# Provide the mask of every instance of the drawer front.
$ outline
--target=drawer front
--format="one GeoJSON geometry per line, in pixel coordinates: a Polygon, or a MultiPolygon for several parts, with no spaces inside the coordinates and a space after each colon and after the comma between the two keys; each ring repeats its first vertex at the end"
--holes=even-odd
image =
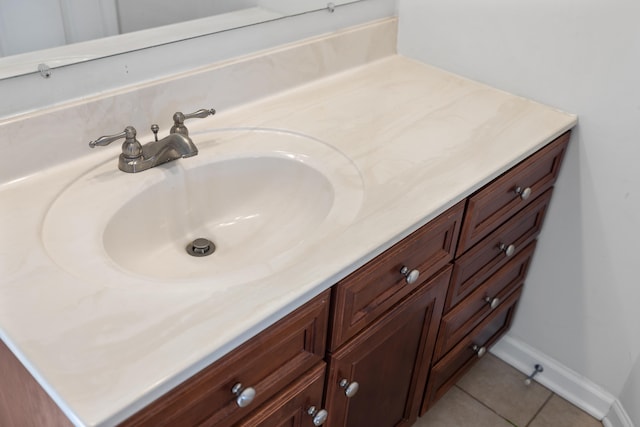
{"type": "Polygon", "coordinates": [[[434,357],[434,361],[439,360],[480,323],[485,318],[493,311],[499,309],[511,294],[523,284],[536,246],[536,241],[534,241],[516,255],[512,259],[472,293],[462,302],[444,316],[441,323],[434,357]]]}
{"type": "Polygon", "coordinates": [[[571,133],[567,132],[530,157],[519,164],[470,197],[457,251],[457,256],[465,252],[533,200],[552,186],[556,179],[571,133]],[[530,190],[529,196],[525,199],[515,191],[519,188],[530,190]]]}
{"type": "Polygon", "coordinates": [[[333,319],[329,349],[333,351],[389,309],[452,260],[461,222],[464,204],[461,202],[433,220],[337,284],[334,288],[333,298],[334,302],[333,319]],[[410,270],[417,269],[420,273],[417,281],[410,283],[400,271],[405,266],[410,270]]]}
{"type": "Polygon", "coordinates": [[[460,302],[526,246],[535,239],[540,231],[551,197],[553,189],[549,189],[506,223],[500,227],[456,261],[451,284],[445,305],[445,312],[447,312],[460,302]],[[512,246],[513,254],[509,255],[508,247],[512,246]]]}
{"type": "Polygon", "coordinates": [[[186,381],[123,423],[124,426],[168,426],[175,427],[200,425],[230,426],[265,402],[294,380],[321,361],[324,357],[329,308],[329,290],[317,297],[242,345],[192,378],[186,381]],[[255,397],[249,405],[240,408],[231,389],[238,383],[255,390],[255,397]]]}
{"type": "Polygon", "coordinates": [[[501,337],[510,328],[515,311],[516,305],[522,291],[522,286],[507,298],[500,308],[494,311],[471,333],[451,350],[446,356],[432,367],[421,409],[421,415],[449,390],[473,365],[478,359],[478,349],[485,351],[501,337]]]}
{"type": "Polygon", "coordinates": [[[288,386],[279,394],[249,416],[238,423],[235,427],[273,427],[277,426],[314,427],[313,417],[308,412],[309,408],[314,407],[319,412],[315,415],[321,418],[323,392],[325,376],[325,363],[322,362],[298,380],[288,386]]]}

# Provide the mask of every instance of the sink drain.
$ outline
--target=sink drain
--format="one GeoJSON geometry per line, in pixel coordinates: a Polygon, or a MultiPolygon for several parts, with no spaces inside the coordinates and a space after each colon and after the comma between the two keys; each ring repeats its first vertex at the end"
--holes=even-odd
{"type": "Polygon", "coordinates": [[[215,246],[213,242],[207,239],[203,238],[198,238],[189,243],[186,248],[187,253],[195,257],[202,257],[207,256],[211,254],[215,251],[215,246]]]}

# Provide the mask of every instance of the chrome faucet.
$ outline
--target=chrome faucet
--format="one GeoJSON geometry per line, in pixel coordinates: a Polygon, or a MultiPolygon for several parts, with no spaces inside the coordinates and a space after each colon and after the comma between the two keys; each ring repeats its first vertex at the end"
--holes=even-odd
{"type": "Polygon", "coordinates": [[[124,138],[118,164],[119,169],[128,173],[140,172],[177,159],[191,157],[198,154],[198,150],[189,135],[188,129],[184,124],[185,120],[193,118],[204,118],[216,113],[214,109],[202,109],[190,114],[184,114],[180,112],[176,112],[173,117],[174,123],[168,136],[159,140],[157,134],[159,129],[158,125],[152,125],[151,129],[155,136],[155,141],[142,145],[136,138],[137,131],[133,126],[128,126],[120,133],[108,136],[103,136],[89,143],[89,147],[105,146],[119,139],[124,138]]]}

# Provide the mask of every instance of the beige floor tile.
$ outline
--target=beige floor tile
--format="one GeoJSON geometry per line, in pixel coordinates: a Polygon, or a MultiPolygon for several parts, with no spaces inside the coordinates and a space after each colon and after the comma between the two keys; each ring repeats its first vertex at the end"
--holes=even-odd
{"type": "Polygon", "coordinates": [[[513,427],[510,424],[457,387],[453,387],[428,412],[415,423],[413,427],[513,427]]]}
{"type": "Polygon", "coordinates": [[[541,410],[528,427],[602,427],[602,423],[558,396],[554,395],[541,410]]]}
{"type": "Polygon", "coordinates": [[[488,407],[493,409],[497,413],[517,426],[522,427],[526,426],[550,397],[552,393],[534,381],[529,387],[524,384],[524,375],[491,354],[488,354],[474,366],[472,370],[459,381],[458,386],[488,407]]]}

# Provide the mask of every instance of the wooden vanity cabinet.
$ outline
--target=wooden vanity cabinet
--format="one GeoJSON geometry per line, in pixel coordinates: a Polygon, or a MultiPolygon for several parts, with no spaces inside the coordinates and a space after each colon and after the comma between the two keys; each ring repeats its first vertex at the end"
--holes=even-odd
{"type": "Polygon", "coordinates": [[[461,302],[479,286],[492,276],[511,259],[536,238],[542,227],[543,222],[552,194],[552,189],[549,189],[512,218],[498,228],[479,243],[461,256],[456,259],[452,280],[445,305],[446,312],[461,302]]]}
{"type": "Polygon", "coordinates": [[[449,266],[438,273],[369,327],[329,356],[329,373],[327,379],[327,391],[326,406],[329,411],[328,426],[336,427],[383,426],[409,426],[415,421],[427,376],[451,271],[449,266]],[[350,390],[357,382],[358,392],[351,396],[350,390]]]}
{"type": "Polygon", "coordinates": [[[459,304],[445,314],[441,321],[438,339],[434,355],[434,362],[439,360],[467,335],[494,310],[498,309],[507,298],[523,284],[537,243],[534,241],[516,255],[504,266],[466,298],[464,304],[459,304]]]}
{"type": "Polygon", "coordinates": [[[57,405],[17,358],[2,340],[0,340],[0,426],[5,427],[73,427],[73,425],[57,405]]]}
{"type": "Polygon", "coordinates": [[[329,372],[327,378],[325,405],[329,411],[328,425],[333,427],[388,426],[410,425],[416,419],[428,373],[452,270],[451,266],[463,214],[464,202],[455,205],[341,281],[333,287],[331,324],[328,351],[329,372]],[[352,396],[350,391],[357,382],[359,390],[352,396]]]}
{"type": "Polygon", "coordinates": [[[314,414],[319,423],[324,415],[320,412],[325,410],[321,406],[323,397],[326,363],[319,363],[318,365],[293,383],[286,387],[284,391],[237,424],[237,427],[314,427],[314,414]]]}
{"type": "Polygon", "coordinates": [[[428,278],[448,264],[453,258],[464,211],[464,202],[460,202],[437,217],[341,281],[334,287],[332,297],[332,324],[330,334],[329,350],[333,351],[383,314],[423,283],[428,278]],[[418,277],[415,281],[407,280],[401,272],[406,266],[408,272],[414,271],[418,273],[418,277]]]}
{"type": "Polygon", "coordinates": [[[552,187],[558,175],[570,137],[570,131],[568,131],[469,197],[466,209],[465,217],[456,254],[458,256],[465,252],[548,189],[552,187]]]}
{"type": "MultiPolygon", "coordinates": [[[[120,427],[195,427],[305,427],[322,424],[329,427],[388,427],[409,426],[453,386],[470,368],[510,327],[552,193],[552,187],[569,140],[567,132],[466,199],[458,203],[338,283],[121,423],[120,427]],[[238,386],[238,394],[249,388],[256,394],[246,406],[240,407],[233,391],[238,386]]],[[[0,409],[9,411],[8,415],[0,414],[0,420],[20,420],[20,426],[37,425],[53,404],[45,402],[24,410],[28,397],[25,393],[14,396],[0,393],[0,409]]],[[[5,346],[0,345],[0,369],[17,361],[5,346]]]]}
{"type": "Polygon", "coordinates": [[[487,350],[494,343],[509,329],[523,288],[527,272],[551,197],[553,189],[570,137],[570,132],[566,132],[543,148],[482,188],[468,198],[458,244],[452,277],[449,287],[436,345],[433,365],[431,369],[420,412],[424,413],[460,379],[487,350]]]}
{"type": "Polygon", "coordinates": [[[470,333],[440,360],[432,366],[420,413],[422,415],[456,383],[488,350],[499,338],[507,332],[512,322],[518,300],[522,290],[521,286],[512,294],[495,310],[488,316],[470,333]]]}
{"type": "Polygon", "coordinates": [[[300,378],[310,369],[322,362],[325,355],[330,294],[327,290],[199,373],[183,383],[125,421],[120,426],[152,426],[191,427],[200,425],[222,427],[234,425],[264,403],[282,391],[291,383],[300,378]],[[232,391],[237,384],[242,384],[238,393],[249,388],[255,389],[255,396],[247,406],[240,407],[236,401],[237,397],[232,391]]]}

